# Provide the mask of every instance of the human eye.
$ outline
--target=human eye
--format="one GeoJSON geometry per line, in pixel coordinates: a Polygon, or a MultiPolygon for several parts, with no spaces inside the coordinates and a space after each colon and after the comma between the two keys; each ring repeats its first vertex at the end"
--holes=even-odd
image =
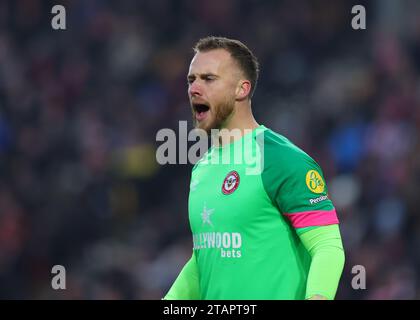
{"type": "Polygon", "coordinates": [[[188,77],[187,80],[188,85],[190,85],[194,82],[195,78],[193,77],[188,77]]]}
{"type": "Polygon", "coordinates": [[[210,82],[215,80],[215,76],[211,75],[206,75],[204,78],[204,79],[206,82],[210,82]]]}

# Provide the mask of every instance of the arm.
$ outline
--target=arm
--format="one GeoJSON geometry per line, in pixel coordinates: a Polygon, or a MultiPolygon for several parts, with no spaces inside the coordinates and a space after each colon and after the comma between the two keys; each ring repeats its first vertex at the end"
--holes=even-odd
{"type": "Polygon", "coordinates": [[[166,295],[163,299],[166,300],[200,300],[199,282],[198,269],[194,252],[191,258],[185,265],[170,289],[166,295]]]}
{"type": "Polygon", "coordinates": [[[323,173],[317,162],[299,148],[291,144],[288,140],[270,132],[266,132],[264,139],[264,170],[262,174],[262,178],[266,191],[270,198],[277,206],[281,214],[290,222],[291,228],[295,229],[302,243],[312,257],[308,271],[306,293],[305,298],[324,298],[333,299],[335,295],[344,264],[344,254],[338,226],[339,222],[336,210],[328,194],[328,190],[323,173]]]}
{"type": "Polygon", "coordinates": [[[312,258],[311,264],[308,276],[305,299],[324,299],[333,300],[335,296],[338,285],[343,269],[345,258],[338,224],[312,228],[308,231],[301,233],[297,230],[300,238],[303,244],[308,251],[312,258]]]}

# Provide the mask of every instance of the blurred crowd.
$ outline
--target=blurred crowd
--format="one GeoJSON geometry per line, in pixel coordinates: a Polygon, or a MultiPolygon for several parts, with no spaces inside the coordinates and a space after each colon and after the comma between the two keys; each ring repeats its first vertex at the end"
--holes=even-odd
{"type": "Polygon", "coordinates": [[[420,299],[420,162],[420,3],[415,0],[352,1],[302,0],[267,1],[247,0],[171,0],[69,1],[12,0],[0,2],[0,299],[161,299],[191,254],[192,244],[187,215],[187,205],[191,164],[162,166],[156,163],[156,133],[162,128],[178,129],[178,121],[191,119],[186,88],[186,77],[194,43],[202,36],[219,35],[240,39],[254,51],[260,61],[261,75],[252,104],[257,121],[286,136],[310,154],[323,168],[330,194],[338,212],[346,255],[346,265],[337,295],[337,299],[420,299]],[[367,9],[367,30],[354,30],[351,26],[351,6],[362,3],[367,9]],[[51,271],[54,264],[66,267],[66,290],[52,290],[51,271]],[[60,2],[66,9],[66,30],[53,30],[51,8],[60,2]],[[366,289],[353,289],[355,265],[366,269],[366,289]]]}

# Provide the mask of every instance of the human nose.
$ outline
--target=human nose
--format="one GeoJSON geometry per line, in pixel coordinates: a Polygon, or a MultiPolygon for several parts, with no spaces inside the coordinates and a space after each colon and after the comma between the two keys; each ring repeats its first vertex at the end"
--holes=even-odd
{"type": "Polygon", "coordinates": [[[196,79],[195,81],[190,84],[189,87],[189,95],[192,96],[201,96],[202,94],[202,90],[201,86],[196,79]]]}

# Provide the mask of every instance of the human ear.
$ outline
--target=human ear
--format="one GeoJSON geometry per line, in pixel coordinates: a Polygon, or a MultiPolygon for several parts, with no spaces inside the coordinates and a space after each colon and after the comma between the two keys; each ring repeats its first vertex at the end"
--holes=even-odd
{"type": "Polygon", "coordinates": [[[250,93],[251,89],[251,84],[249,80],[240,80],[238,83],[236,90],[236,97],[238,100],[242,100],[248,97],[250,93]]]}

